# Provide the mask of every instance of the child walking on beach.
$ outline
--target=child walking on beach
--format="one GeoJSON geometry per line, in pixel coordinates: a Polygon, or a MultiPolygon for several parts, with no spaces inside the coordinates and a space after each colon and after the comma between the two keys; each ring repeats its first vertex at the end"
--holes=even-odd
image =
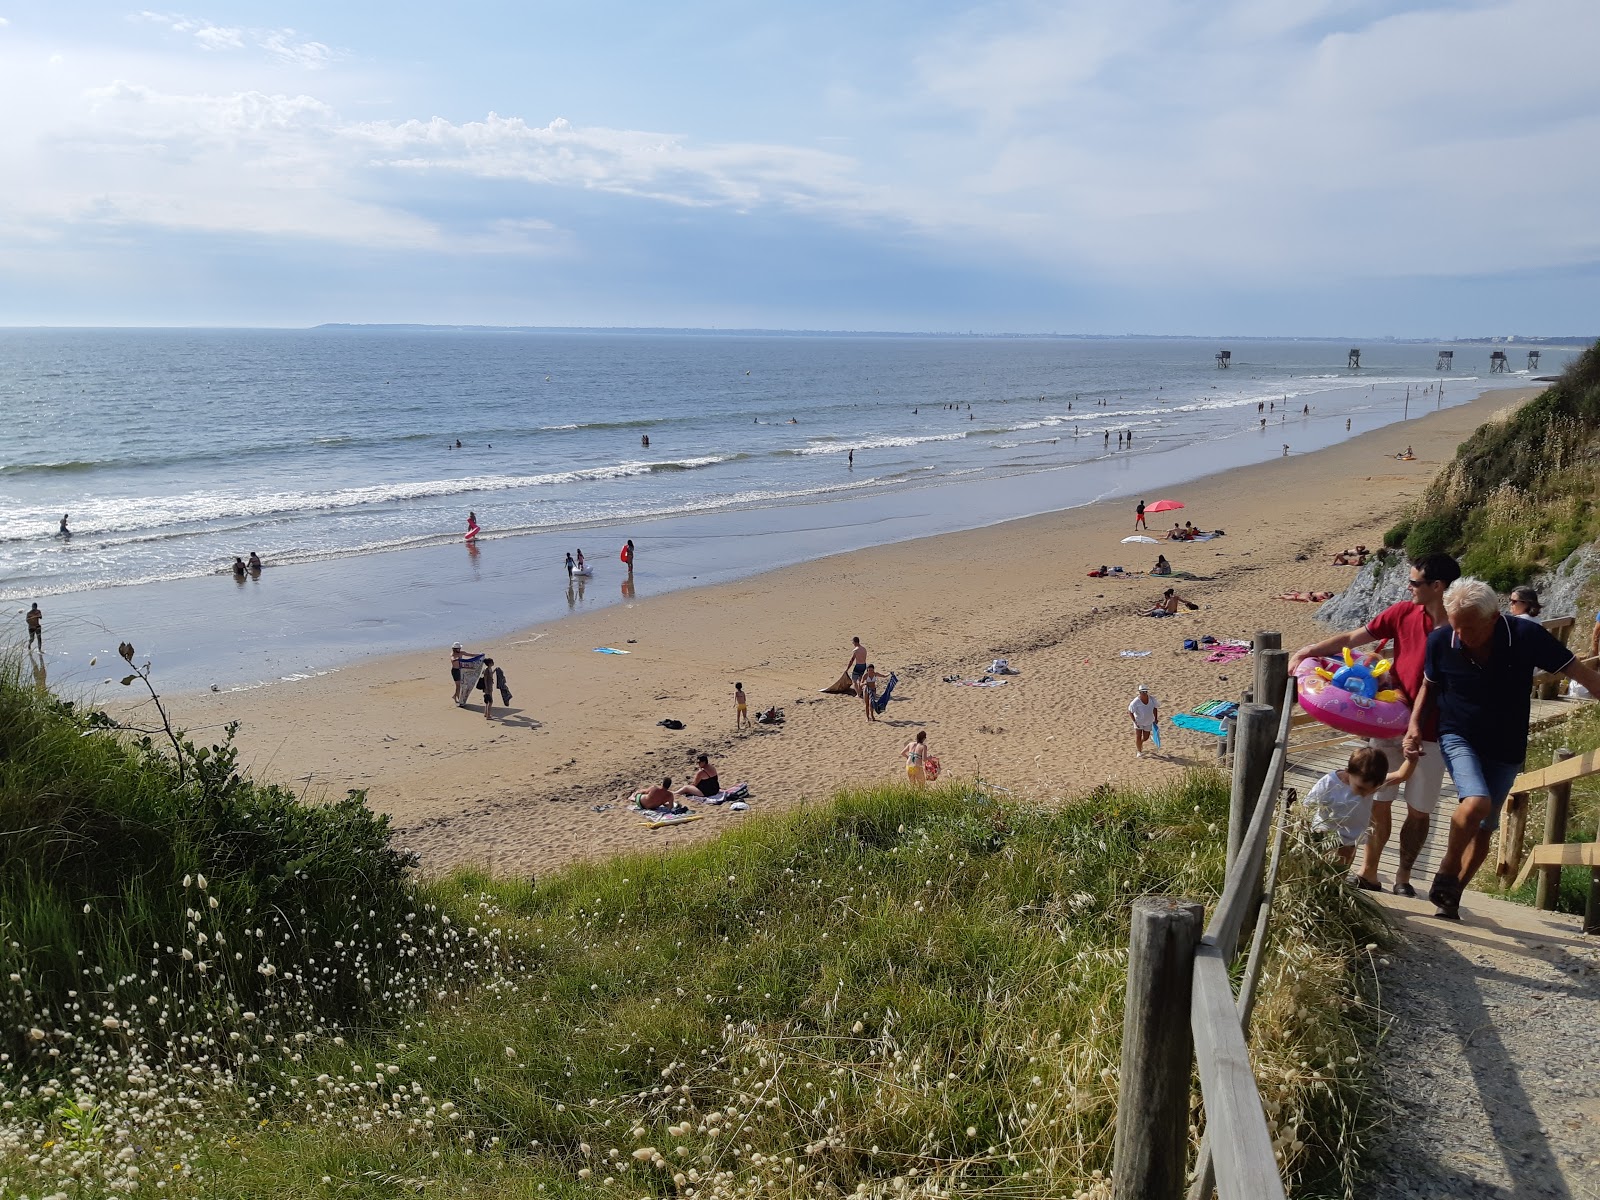
{"type": "Polygon", "coordinates": [[[869,722],[876,722],[875,708],[878,676],[874,664],[868,663],[861,679],[861,694],[865,703],[866,717],[869,722]]]}
{"type": "Polygon", "coordinates": [[[742,729],[749,729],[753,727],[748,715],[747,706],[747,699],[742,687],[742,682],[736,682],[734,696],[736,707],[736,733],[742,729]]]}

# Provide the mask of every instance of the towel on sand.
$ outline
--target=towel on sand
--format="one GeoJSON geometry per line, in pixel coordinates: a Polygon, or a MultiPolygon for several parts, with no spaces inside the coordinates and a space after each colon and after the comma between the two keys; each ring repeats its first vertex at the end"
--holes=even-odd
{"type": "Polygon", "coordinates": [[[819,690],[822,694],[852,694],[855,690],[850,672],[846,669],[834,684],[819,690]]]}

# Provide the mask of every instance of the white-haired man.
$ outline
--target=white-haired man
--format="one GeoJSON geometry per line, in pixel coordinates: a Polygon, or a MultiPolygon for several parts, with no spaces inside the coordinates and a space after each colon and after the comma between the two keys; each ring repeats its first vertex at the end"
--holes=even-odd
{"type": "Polygon", "coordinates": [[[1588,667],[1537,622],[1503,616],[1495,590],[1480,580],[1462,577],[1445,590],[1444,603],[1448,623],[1429,634],[1422,687],[1404,743],[1408,755],[1420,748],[1422,724],[1437,713],[1440,748],[1460,798],[1452,819],[1448,845],[1428,895],[1442,918],[1459,919],[1460,896],[1486,857],[1491,832],[1498,827],[1500,810],[1526,755],[1532,679],[1535,669],[1563,673],[1594,691],[1600,688],[1600,673],[1588,667]]]}

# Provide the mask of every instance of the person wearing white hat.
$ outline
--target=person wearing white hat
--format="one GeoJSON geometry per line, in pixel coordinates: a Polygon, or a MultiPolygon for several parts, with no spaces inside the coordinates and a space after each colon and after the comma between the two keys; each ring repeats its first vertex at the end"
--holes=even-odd
{"type": "Polygon", "coordinates": [[[460,682],[461,674],[461,664],[464,653],[462,644],[458,641],[453,643],[451,650],[452,702],[459,703],[460,682]]]}
{"type": "Polygon", "coordinates": [[[1143,746],[1152,736],[1159,718],[1159,707],[1157,699],[1151,694],[1147,685],[1142,683],[1138,687],[1136,697],[1129,703],[1128,712],[1135,729],[1136,758],[1144,758],[1143,746]]]}

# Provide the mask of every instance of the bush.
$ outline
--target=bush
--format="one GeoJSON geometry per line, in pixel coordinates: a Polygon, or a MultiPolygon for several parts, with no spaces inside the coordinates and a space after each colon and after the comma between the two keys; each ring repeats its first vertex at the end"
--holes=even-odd
{"type": "Polygon", "coordinates": [[[1459,530],[1458,523],[1450,516],[1428,516],[1411,523],[1404,542],[1404,549],[1409,559],[1415,560],[1432,553],[1453,550],[1459,530]]]}
{"type": "Polygon", "coordinates": [[[251,781],[238,774],[231,727],[223,744],[200,747],[178,735],[128,735],[102,713],[84,711],[20,684],[14,671],[0,673],[0,863],[0,980],[0,1044],[17,1056],[32,1030],[60,1031],[62,1070],[91,1039],[86,1024],[108,1017],[156,1050],[199,1029],[221,1038],[249,1011],[265,1022],[363,1022],[415,995],[415,980],[437,963],[441,928],[418,903],[409,856],[391,847],[387,818],[370,812],[358,791],[329,806],[302,803],[286,789],[251,781]],[[128,1012],[119,988],[159,997],[162,1003],[128,1012]]]}
{"type": "Polygon", "coordinates": [[[1385,534],[1383,544],[1386,549],[1398,549],[1404,546],[1412,528],[1412,522],[1408,519],[1403,519],[1390,528],[1385,534]]]}

